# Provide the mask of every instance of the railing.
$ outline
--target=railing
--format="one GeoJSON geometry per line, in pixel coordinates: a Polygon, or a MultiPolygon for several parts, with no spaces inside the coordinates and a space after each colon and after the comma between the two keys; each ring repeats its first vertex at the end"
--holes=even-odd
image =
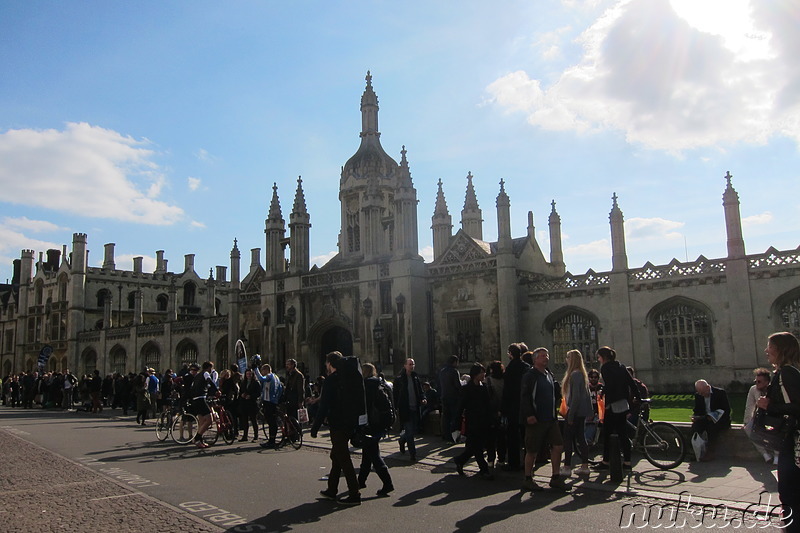
{"type": "Polygon", "coordinates": [[[320,287],[319,286],[325,287],[333,285],[354,282],[359,280],[359,273],[358,269],[345,270],[306,275],[302,277],[302,288],[320,287]]]}
{"type": "Polygon", "coordinates": [[[556,279],[541,280],[533,283],[529,286],[532,291],[553,291],[571,289],[583,289],[608,286],[610,281],[608,272],[602,273],[596,273],[590,269],[586,274],[580,275],[574,275],[567,273],[564,277],[556,279]]]}
{"type": "Polygon", "coordinates": [[[772,247],[763,254],[748,257],[748,266],[750,270],[758,270],[784,266],[789,265],[800,265],[800,248],[795,250],[779,251],[772,247]]]}
{"type": "Polygon", "coordinates": [[[629,274],[632,281],[650,281],[680,277],[690,277],[703,276],[713,274],[723,274],[726,269],[726,259],[707,260],[702,254],[696,261],[689,263],[681,263],[675,259],[667,265],[656,266],[649,262],[645,264],[642,268],[629,270],[629,274]]]}

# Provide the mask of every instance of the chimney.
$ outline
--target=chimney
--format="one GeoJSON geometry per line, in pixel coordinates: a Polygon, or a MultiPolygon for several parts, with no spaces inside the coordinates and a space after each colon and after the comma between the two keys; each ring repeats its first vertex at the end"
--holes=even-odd
{"type": "Polygon", "coordinates": [[[104,261],[102,267],[103,269],[107,269],[114,270],[115,268],[114,253],[115,243],[108,243],[104,245],[104,261]]]}
{"type": "Polygon", "coordinates": [[[186,254],[185,257],[185,267],[184,272],[194,271],[194,262],[195,254],[186,254]]]}
{"type": "Polygon", "coordinates": [[[133,267],[134,273],[139,274],[141,274],[143,269],[143,257],[139,256],[140,257],[134,257],[133,260],[133,267]]]}
{"type": "Polygon", "coordinates": [[[47,263],[48,267],[47,267],[50,271],[54,271],[58,270],[60,262],[60,254],[61,254],[60,250],[54,249],[48,249],[47,252],[47,263]]]}
{"type": "Polygon", "coordinates": [[[226,266],[216,266],[216,280],[219,282],[226,282],[227,268],[226,266]]]}
{"type": "Polygon", "coordinates": [[[159,249],[156,253],[156,266],[155,273],[162,273],[166,272],[166,263],[164,259],[164,251],[159,249]]]}

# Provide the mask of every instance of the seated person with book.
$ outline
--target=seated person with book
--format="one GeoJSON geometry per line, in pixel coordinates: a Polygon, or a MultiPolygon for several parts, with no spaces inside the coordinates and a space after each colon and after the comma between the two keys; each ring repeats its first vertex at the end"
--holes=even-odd
{"type": "Polygon", "coordinates": [[[706,434],[708,438],[707,450],[704,456],[697,459],[707,461],[713,458],[715,445],[721,433],[730,428],[731,424],[731,407],[726,393],[723,389],[711,386],[707,381],[701,379],[695,382],[696,393],[692,419],[692,433],[706,434]]]}

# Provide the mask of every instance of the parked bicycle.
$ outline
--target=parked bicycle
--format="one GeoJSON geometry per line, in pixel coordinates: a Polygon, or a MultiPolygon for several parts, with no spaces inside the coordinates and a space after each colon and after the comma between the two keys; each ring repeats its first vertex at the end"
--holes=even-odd
{"type": "Polygon", "coordinates": [[[164,442],[170,435],[174,420],[176,415],[182,412],[182,410],[179,405],[179,396],[176,391],[173,391],[169,398],[166,399],[164,411],[162,411],[157,419],[155,428],[157,440],[164,442]]]}
{"type": "MultiPolygon", "coordinates": [[[[302,448],[303,438],[303,431],[297,419],[288,415],[286,409],[285,405],[280,405],[276,416],[278,420],[278,429],[280,433],[280,439],[273,446],[277,449],[290,444],[296,450],[302,448]]],[[[270,447],[269,443],[269,425],[262,408],[260,407],[258,417],[258,424],[261,429],[261,438],[260,445],[265,448],[270,447]]]]}
{"type": "MultiPolygon", "coordinates": [[[[620,438],[630,438],[632,442],[632,449],[642,452],[647,460],[656,468],[666,470],[675,468],[684,461],[686,450],[686,445],[681,432],[672,424],[665,422],[653,422],[650,418],[650,399],[643,398],[638,423],[635,425],[628,421],[629,434],[620,438]]],[[[591,463],[596,464],[602,460],[605,427],[600,423],[594,433],[594,437],[588,442],[588,458],[583,457],[577,444],[577,437],[574,448],[579,456],[591,463]]]]}
{"type": "Polygon", "coordinates": [[[226,444],[232,444],[235,440],[236,435],[233,430],[233,421],[230,415],[225,409],[218,397],[207,400],[210,408],[212,420],[211,424],[203,436],[203,441],[210,446],[216,443],[220,435],[226,444]]]}

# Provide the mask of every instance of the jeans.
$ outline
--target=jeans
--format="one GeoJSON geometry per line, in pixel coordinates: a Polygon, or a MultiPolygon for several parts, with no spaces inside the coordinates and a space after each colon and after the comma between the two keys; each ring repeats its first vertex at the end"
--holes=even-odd
{"type": "Polygon", "coordinates": [[[800,469],[795,465],[793,436],[789,435],[779,455],[778,470],[778,487],[779,497],[783,507],[783,514],[789,524],[785,528],[785,532],[794,533],[800,532],[800,469]]]}
{"type": "Polygon", "coordinates": [[[383,436],[383,432],[377,432],[372,437],[365,438],[362,450],[362,459],[359,470],[358,477],[359,484],[365,484],[368,477],[373,467],[376,473],[385,486],[392,486],[392,480],[388,468],[380,454],[379,443],[383,436]]]}
{"type": "Polygon", "coordinates": [[[415,410],[409,413],[408,418],[404,423],[403,428],[403,433],[399,439],[407,444],[409,453],[411,457],[416,457],[416,450],[414,440],[415,435],[418,431],[419,424],[420,420],[418,412],[415,410]]]}
{"type": "Polygon", "coordinates": [[[563,465],[567,467],[571,466],[572,455],[573,451],[573,442],[578,436],[578,445],[580,454],[585,458],[588,458],[588,449],[585,437],[585,417],[575,417],[572,424],[564,423],[563,429],[564,451],[564,458],[563,465]]]}
{"type": "Polygon", "coordinates": [[[606,410],[604,422],[605,427],[603,453],[603,462],[608,464],[609,460],[610,439],[612,434],[619,435],[619,441],[623,456],[623,460],[627,463],[631,462],[631,442],[628,437],[627,420],[627,412],[623,413],[613,413],[606,410]]]}

